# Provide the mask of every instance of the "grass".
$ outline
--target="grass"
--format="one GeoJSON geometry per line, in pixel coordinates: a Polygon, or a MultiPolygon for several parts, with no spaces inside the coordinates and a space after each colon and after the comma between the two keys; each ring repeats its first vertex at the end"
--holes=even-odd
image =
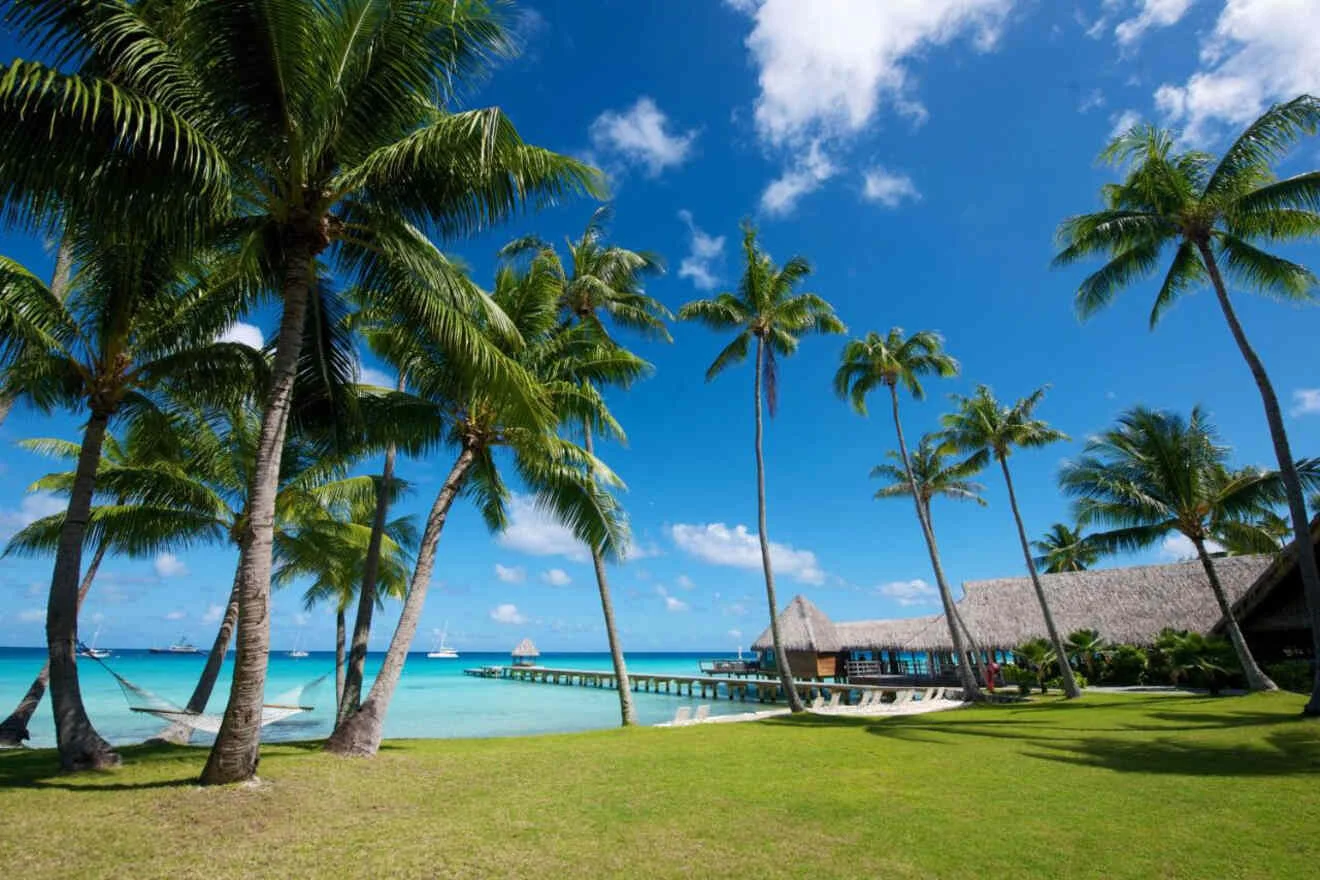
{"type": "Polygon", "coordinates": [[[649,729],[513,739],[390,742],[374,761],[335,759],[310,742],[265,748],[261,786],[203,790],[194,784],[205,754],[194,748],[143,747],[124,750],[126,766],[118,771],[64,776],[49,751],[0,754],[0,862],[13,877],[647,877],[761,877],[1266,878],[1313,877],[1320,853],[1320,723],[1298,719],[1302,698],[1285,694],[1216,699],[1169,695],[1094,695],[1072,704],[1054,700],[882,720],[818,717],[664,730],[649,729]]]}

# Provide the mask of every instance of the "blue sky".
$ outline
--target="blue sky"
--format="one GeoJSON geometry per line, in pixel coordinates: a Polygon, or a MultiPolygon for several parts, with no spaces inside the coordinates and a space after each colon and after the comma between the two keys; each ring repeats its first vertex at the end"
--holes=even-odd
{"type": "MultiPolygon", "coordinates": [[[[519,6],[526,52],[469,93],[467,104],[503,106],[527,140],[598,162],[613,179],[616,242],[663,253],[670,271],[648,288],[671,308],[736,283],[739,219],[752,217],[775,258],[804,254],[816,268],[806,288],[829,298],[853,334],[898,327],[939,330],[964,368],[960,379],[930,383],[926,402],[903,402],[909,438],[936,427],[949,395],[987,382],[1005,399],[1053,385],[1039,413],[1076,439],[1012,459],[1025,520],[1034,535],[1070,515],[1054,484],[1059,464],[1130,405],[1209,409],[1242,464],[1273,460],[1258,396],[1210,295],[1189,295],[1152,334],[1145,327],[1155,282],[1140,285],[1084,327],[1073,316],[1070,297],[1085,270],[1050,271],[1051,235],[1059,219],[1097,206],[1097,190],[1112,174],[1093,161],[1112,131],[1141,119],[1177,125],[1190,142],[1213,149],[1272,101],[1320,89],[1320,8],[1308,0],[938,0],[807,4],[791,0],[651,4],[537,0],[519,6]]],[[[600,452],[625,479],[638,550],[610,572],[625,649],[730,649],[761,632],[768,618],[756,552],[749,365],[704,384],[703,371],[724,341],[699,327],[677,326],[671,346],[634,341],[657,368],[652,378],[611,402],[631,441],[600,452]]],[[[854,416],[829,390],[843,338],[817,338],[781,366],[781,408],[767,435],[769,518],[781,601],[803,591],[835,619],[931,613],[937,606],[925,553],[909,503],[872,501],[868,471],[895,442],[882,400],[869,420],[854,416]]],[[[563,532],[516,500],[511,532],[493,538],[470,507],[457,507],[445,532],[420,643],[448,620],[450,641],[461,650],[503,650],[528,634],[545,650],[603,649],[605,641],[589,559],[563,532]]],[[[103,627],[102,644],[140,648],[182,634],[208,641],[233,575],[234,554],[217,547],[151,560],[109,559],[86,605],[83,631],[103,627]]],[[[1320,314],[1242,294],[1235,301],[1285,403],[1295,454],[1320,453],[1320,381],[1313,353],[1320,314]]],[[[1001,479],[987,472],[987,508],[937,503],[935,518],[948,574],[955,583],[1024,571],[1001,479]]],[[[9,532],[53,504],[24,490],[49,464],[12,446],[23,436],[77,436],[78,420],[18,410],[0,429],[0,532],[9,532]]],[[[0,645],[40,645],[49,560],[0,560],[0,645]]],[[[496,248],[512,237],[533,232],[557,241],[582,229],[594,206],[578,201],[450,246],[488,283],[496,248]]],[[[325,608],[305,613],[293,592],[276,596],[274,644],[330,648],[334,621],[325,608]]],[[[441,454],[401,466],[416,488],[404,507],[424,512],[450,462],[441,454]]],[[[0,232],[0,251],[46,273],[53,259],[43,243],[0,232]]],[[[1281,171],[1320,166],[1320,139],[1303,143],[1281,171]]],[[[1112,564],[1177,558],[1186,551],[1170,546],[1112,564]]],[[[383,648],[394,616],[386,613],[372,646],[383,648]]],[[[1314,265],[1320,252],[1308,245],[1290,254],[1314,265]]],[[[272,330],[268,315],[256,315],[248,334],[272,330]]]]}

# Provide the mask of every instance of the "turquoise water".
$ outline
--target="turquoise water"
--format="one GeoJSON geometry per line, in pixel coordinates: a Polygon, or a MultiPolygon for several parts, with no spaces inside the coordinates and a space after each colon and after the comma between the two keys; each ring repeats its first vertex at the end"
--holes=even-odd
{"type": "MultiPolygon", "coordinates": [[[[507,654],[466,653],[457,660],[431,660],[416,652],[409,657],[385,722],[386,737],[493,737],[598,729],[619,724],[618,694],[612,690],[483,679],[462,675],[463,668],[510,662],[507,654]]],[[[280,653],[271,658],[267,687],[267,701],[282,701],[319,676],[328,676],[302,698],[315,710],[266,727],[263,738],[270,741],[324,737],[330,732],[334,701],[333,652],[311,652],[310,657],[295,659],[280,653]]],[[[79,659],[80,684],[88,712],[99,732],[114,744],[140,742],[165,726],[156,717],[134,712],[114,678],[93,659],[79,659]]],[[[116,651],[104,663],[131,683],[179,706],[186,702],[204,665],[205,655],[154,655],[144,651],[116,651]]],[[[42,665],[44,650],[0,648],[0,718],[8,715],[42,665]]],[[[709,703],[713,715],[746,711],[755,704],[641,693],[633,694],[640,722],[650,725],[671,719],[679,706],[709,703]]],[[[699,674],[698,660],[721,656],[717,654],[642,653],[627,656],[628,668],[637,672],[699,674]]],[[[611,669],[608,653],[546,653],[540,658],[542,665],[578,669],[611,669]]],[[[47,700],[32,721],[30,746],[45,747],[54,745],[53,721],[47,700]]],[[[232,670],[231,653],[207,709],[211,713],[222,713],[232,670]]],[[[372,677],[383,655],[371,654],[366,671],[372,677]]],[[[200,734],[194,741],[205,742],[208,738],[200,734]]]]}

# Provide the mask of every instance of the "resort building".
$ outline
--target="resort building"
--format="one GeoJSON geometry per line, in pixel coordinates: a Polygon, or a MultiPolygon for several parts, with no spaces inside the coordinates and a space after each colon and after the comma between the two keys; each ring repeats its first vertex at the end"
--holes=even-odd
{"type": "MultiPolygon", "coordinates": [[[[1042,585],[1061,636],[1080,629],[1095,629],[1106,642],[1151,645],[1164,628],[1222,635],[1223,621],[1201,562],[1194,560],[1177,563],[1040,575],[1042,585]]],[[[956,662],[944,614],[906,618],[834,622],[809,600],[798,594],[779,615],[778,622],[790,669],[796,678],[826,680],[911,679],[956,681],[956,662]]],[[[1295,554],[1292,547],[1276,556],[1217,557],[1214,567],[1253,652],[1261,662],[1313,654],[1312,642],[1295,554]]],[[[970,637],[967,647],[986,659],[1005,660],[1016,645],[1048,635],[1032,583],[1026,576],[967,582],[955,607],[963,631],[970,637]]],[[[775,669],[771,632],[768,627],[751,646],[759,653],[761,670],[775,669]]],[[[1320,541],[1320,520],[1312,522],[1312,553],[1320,541]]]]}
{"type": "Polygon", "coordinates": [[[511,654],[512,665],[517,666],[535,666],[540,653],[530,638],[524,638],[516,645],[511,654]]]}

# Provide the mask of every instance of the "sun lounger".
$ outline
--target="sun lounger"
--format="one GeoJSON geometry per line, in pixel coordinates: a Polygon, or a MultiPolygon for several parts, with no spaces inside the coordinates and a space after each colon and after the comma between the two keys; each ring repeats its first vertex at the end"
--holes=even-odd
{"type": "Polygon", "coordinates": [[[708,719],[710,715],[710,705],[701,705],[697,707],[694,720],[699,722],[708,719]]]}
{"type": "Polygon", "coordinates": [[[865,708],[871,706],[874,701],[877,692],[873,691],[866,691],[861,694],[861,696],[856,706],[858,708],[865,708]]]}
{"type": "Polygon", "coordinates": [[[837,709],[840,704],[842,694],[839,692],[834,692],[832,695],[827,707],[829,709],[837,709]]]}
{"type": "Polygon", "coordinates": [[[945,692],[945,688],[941,687],[940,688],[936,688],[929,698],[932,700],[943,700],[945,692]]]}
{"type": "Polygon", "coordinates": [[[896,692],[896,696],[893,705],[897,706],[911,701],[916,691],[909,689],[904,689],[896,692]]]}
{"type": "Polygon", "coordinates": [[[672,722],[675,725],[687,723],[691,720],[691,707],[687,706],[679,707],[672,722]]]}
{"type": "Polygon", "coordinates": [[[813,700],[809,708],[814,711],[822,709],[824,706],[824,697],[818,694],[813,700]]]}

